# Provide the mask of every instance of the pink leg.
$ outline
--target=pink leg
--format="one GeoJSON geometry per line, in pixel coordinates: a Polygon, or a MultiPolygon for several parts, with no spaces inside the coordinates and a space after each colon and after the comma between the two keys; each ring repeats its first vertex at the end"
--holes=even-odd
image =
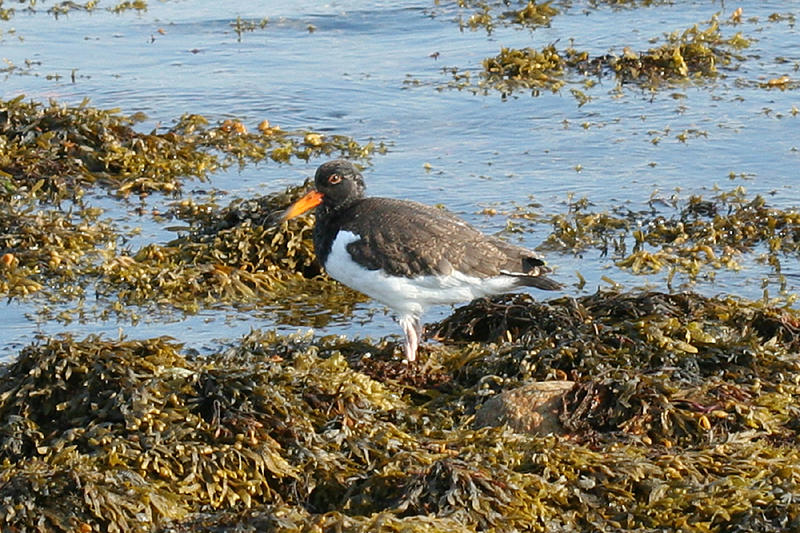
{"type": "Polygon", "coordinates": [[[416,316],[414,319],[414,328],[416,335],[417,341],[416,343],[418,347],[422,342],[423,329],[422,325],[420,321],[420,317],[416,316]]]}
{"type": "Polygon", "coordinates": [[[411,315],[405,315],[401,317],[399,321],[405,335],[404,352],[406,360],[412,363],[416,358],[416,354],[421,338],[422,330],[419,317],[411,315]]]}

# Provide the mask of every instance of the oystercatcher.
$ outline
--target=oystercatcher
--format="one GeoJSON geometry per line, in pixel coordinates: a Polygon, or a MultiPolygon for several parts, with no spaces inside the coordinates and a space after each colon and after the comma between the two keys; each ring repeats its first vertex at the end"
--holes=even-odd
{"type": "Polygon", "coordinates": [[[282,218],[287,220],[316,207],[316,219],[313,235],[315,253],[329,275],[340,282],[381,302],[396,312],[405,335],[404,354],[407,361],[414,361],[422,333],[420,318],[426,307],[436,304],[454,304],[527,286],[548,290],[559,289],[561,285],[545,276],[550,270],[533,252],[484,234],[445,210],[410,201],[366,196],[363,177],[351,162],[339,159],[323,163],[315,173],[315,188],[291,206],[282,218]]]}

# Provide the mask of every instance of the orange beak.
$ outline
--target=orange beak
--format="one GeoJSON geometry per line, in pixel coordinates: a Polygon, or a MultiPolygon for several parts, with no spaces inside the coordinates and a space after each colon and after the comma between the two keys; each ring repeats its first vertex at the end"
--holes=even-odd
{"type": "Polygon", "coordinates": [[[282,218],[285,221],[300,215],[313,208],[321,204],[323,198],[323,194],[315,190],[312,190],[299,200],[290,206],[284,214],[282,218]]]}

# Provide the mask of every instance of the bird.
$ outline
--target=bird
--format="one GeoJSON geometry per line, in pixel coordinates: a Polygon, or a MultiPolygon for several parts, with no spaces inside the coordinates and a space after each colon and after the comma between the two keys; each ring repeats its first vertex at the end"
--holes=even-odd
{"type": "Polygon", "coordinates": [[[315,255],[330,277],[380,302],[395,312],[404,334],[403,352],[407,362],[415,361],[423,331],[421,323],[422,313],[431,305],[456,304],[525,287],[554,291],[563,286],[545,275],[553,271],[535,253],[494,236],[486,235],[453,214],[443,209],[408,200],[366,196],[364,178],[352,162],[341,158],[322,163],[316,170],[313,189],[283,212],[282,220],[286,221],[315,208],[315,221],[312,233],[315,255]]]}

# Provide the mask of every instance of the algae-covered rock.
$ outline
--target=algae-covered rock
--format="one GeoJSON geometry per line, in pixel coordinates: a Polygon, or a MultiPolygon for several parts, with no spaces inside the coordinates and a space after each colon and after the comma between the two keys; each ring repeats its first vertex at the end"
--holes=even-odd
{"type": "Polygon", "coordinates": [[[628,293],[600,292],[589,296],[536,302],[526,295],[508,295],[480,301],[461,308],[434,328],[439,338],[460,341],[504,342],[496,350],[472,358],[458,368],[458,382],[475,386],[487,375],[498,375],[504,382],[519,380],[573,379],[578,383],[567,397],[561,418],[569,430],[620,431],[645,436],[649,442],[699,442],[749,428],[781,433],[787,431],[786,423],[793,415],[790,406],[799,389],[794,375],[800,367],[800,358],[795,351],[800,344],[800,317],[792,310],[728,298],[710,298],[691,293],[669,294],[654,292],[628,293]],[[757,404],[776,393],[781,398],[771,410],[761,409],[757,404]]]}
{"type": "Polygon", "coordinates": [[[308,347],[293,353],[291,362],[282,361],[277,352],[265,360],[229,352],[206,360],[181,357],[178,346],[165,339],[111,342],[93,336],[79,342],[66,337],[26,348],[17,361],[4,370],[0,390],[0,506],[3,510],[3,527],[45,531],[73,531],[86,525],[95,531],[147,531],[193,512],[223,508],[241,509],[284,501],[307,502],[344,483],[353,465],[369,459],[370,446],[363,436],[387,430],[375,417],[391,419],[390,412],[404,404],[369,378],[349,371],[340,356],[319,360],[308,347]]]}

